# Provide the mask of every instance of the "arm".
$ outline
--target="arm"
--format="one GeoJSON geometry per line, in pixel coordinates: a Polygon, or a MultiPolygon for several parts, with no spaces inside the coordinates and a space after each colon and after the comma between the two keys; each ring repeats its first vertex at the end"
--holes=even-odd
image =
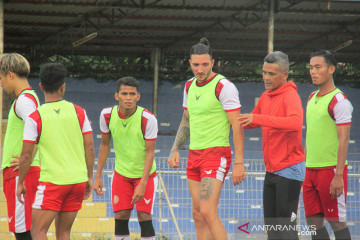
{"type": "Polygon", "coordinates": [[[238,111],[234,111],[226,112],[228,118],[231,124],[233,132],[233,139],[235,155],[233,171],[233,183],[234,185],[238,185],[240,183],[245,180],[245,176],[244,161],[243,157],[244,153],[244,132],[243,128],[239,125],[237,119],[240,113],[239,109],[238,111]]]}
{"type": "Polygon", "coordinates": [[[240,117],[247,118],[247,120],[241,122],[245,126],[252,124],[284,130],[288,130],[293,131],[298,130],[302,128],[303,120],[303,111],[300,98],[297,94],[287,94],[284,99],[284,104],[285,112],[286,116],[282,117],[274,116],[259,114],[250,114],[253,116],[248,116],[240,115],[240,117]]]}
{"type": "Polygon", "coordinates": [[[240,114],[238,118],[239,122],[239,123],[244,129],[248,129],[257,128],[261,127],[261,125],[257,125],[253,124],[253,115],[256,114],[261,114],[261,110],[260,109],[262,99],[261,96],[258,102],[253,110],[250,114],[248,113],[240,114]]]}
{"type": "Polygon", "coordinates": [[[168,160],[169,165],[173,168],[178,168],[179,166],[179,155],[178,151],[179,149],[188,138],[190,135],[189,116],[188,110],[184,110],[183,117],[178,129],[174,144],[171,150],[168,160]]]}
{"type": "Polygon", "coordinates": [[[139,184],[135,190],[132,199],[132,204],[134,204],[142,200],[143,197],[145,192],[146,187],[154,159],[154,154],[156,142],[157,141],[154,140],[150,141],[145,141],[145,146],[146,150],[143,174],[139,184]]]}
{"type": "Polygon", "coordinates": [[[337,130],[339,142],[338,151],[338,157],[336,168],[335,175],[330,185],[330,195],[331,193],[333,199],[339,196],[343,193],[344,190],[343,173],[345,165],[350,135],[350,125],[339,125],[341,126],[337,126],[337,130]]]}
{"type": "Polygon", "coordinates": [[[106,162],[110,151],[110,147],[111,135],[109,134],[102,134],[101,144],[100,146],[98,158],[98,163],[95,178],[94,189],[96,193],[100,196],[103,196],[104,193],[102,189],[103,185],[103,182],[101,178],[102,171],[106,162]]]}
{"type": "Polygon", "coordinates": [[[90,134],[87,134],[83,135],[84,144],[85,154],[86,163],[88,175],[88,181],[86,185],[86,190],[85,194],[84,199],[85,200],[89,198],[93,189],[93,169],[95,156],[93,140],[93,136],[90,132],[90,134]]]}
{"type": "Polygon", "coordinates": [[[21,195],[25,196],[26,190],[24,185],[24,181],[28,172],[33,159],[32,156],[35,143],[25,142],[23,142],[23,145],[19,163],[19,174],[17,192],[17,197],[20,202],[24,204],[23,199],[21,195]]]}

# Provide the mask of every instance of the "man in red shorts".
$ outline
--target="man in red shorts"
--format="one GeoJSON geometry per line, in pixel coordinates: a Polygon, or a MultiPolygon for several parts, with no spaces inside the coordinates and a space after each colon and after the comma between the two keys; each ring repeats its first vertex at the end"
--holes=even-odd
{"type": "Polygon", "coordinates": [[[322,50],[311,54],[310,65],[310,74],[314,85],[318,86],[318,91],[313,92],[310,96],[308,101],[306,115],[307,128],[306,145],[306,170],[305,179],[303,185],[303,198],[307,223],[316,226],[316,235],[312,236],[312,239],[329,239],[329,235],[324,225],[325,217],[333,229],[336,240],[347,240],[351,239],[350,233],[346,223],[347,168],[347,163],[346,158],[350,135],[350,128],[353,108],[351,104],[344,94],[334,85],[333,76],[336,69],[337,63],[334,53],[326,50],[322,50]]]}
{"type": "Polygon", "coordinates": [[[152,214],[156,189],[158,182],[156,174],[156,166],[154,158],[155,143],[157,138],[157,121],[154,115],[147,110],[136,105],[140,98],[139,88],[139,84],[137,80],[131,77],[124,77],[118,80],[117,89],[115,95],[118,105],[103,109],[100,116],[100,127],[102,134],[101,146],[99,151],[97,171],[96,172],[94,188],[98,195],[103,196],[103,182],[101,178],[101,174],[110,151],[111,135],[113,139],[115,154],[115,166],[112,185],[112,198],[113,210],[115,214],[115,240],[130,240],[130,235],[128,225],[131,213],[135,203],[139,222],[141,229],[141,239],[151,240],[155,240],[155,233],[152,221],[152,214]]]}
{"type": "Polygon", "coordinates": [[[218,207],[222,186],[231,164],[231,151],[229,141],[230,124],[233,130],[233,136],[235,155],[233,171],[233,184],[237,185],[245,179],[245,172],[243,163],[244,143],[244,134],[243,129],[237,122],[237,118],[240,113],[240,103],[237,89],[234,84],[221,75],[212,71],[214,61],[209,43],[206,38],[202,38],[199,43],[195,44],[191,49],[189,63],[195,76],[186,82],[183,105],[184,111],[177,135],[168,160],[169,165],[173,168],[179,168],[179,149],[190,135],[189,157],[187,167],[187,176],[193,203],[193,215],[198,240],[218,239],[222,240],[227,239],[226,230],[218,215],[218,207]]]}
{"type": "Polygon", "coordinates": [[[45,96],[45,103],[41,106],[26,119],[25,123],[22,153],[21,151],[17,195],[19,201],[23,201],[23,195],[26,191],[24,180],[28,172],[31,161],[31,156],[36,143],[38,147],[42,166],[39,182],[32,213],[33,225],[31,231],[32,238],[38,240],[47,239],[46,234],[55,217],[56,239],[70,239],[70,231],[78,211],[82,205],[82,201],[90,196],[92,189],[94,154],[92,131],[88,118],[84,109],[62,99],[65,93],[65,82],[67,70],[61,63],[49,63],[41,66],[40,75],[40,87],[45,96]]]}
{"type": "Polygon", "coordinates": [[[6,53],[1,56],[0,61],[0,72],[1,84],[7,93],[16,95],[16,99],[12,104],[10,109],[4,142],[4,146],[1,167],[3,171],[3,188],[7,203],[9,230],[14,233],[17,240],[26,240],[31,239],[30,231],[31,227],[31,206],[34,200],[40,173],[39,160],[37,156],[29,168],[29,173],[24,181],[28,191],[27,191],[24,205],[19,202],[16,197],[16,184],[18,177],[18,172],[19,158],[21,151],[24,126],[24,122],[27,116],[37,109],[39,105],[39,101],[35,92],[30,86],[27,79],[30,72],[30,66],[27,60],[21,55],[14,53],[6,53]]]}

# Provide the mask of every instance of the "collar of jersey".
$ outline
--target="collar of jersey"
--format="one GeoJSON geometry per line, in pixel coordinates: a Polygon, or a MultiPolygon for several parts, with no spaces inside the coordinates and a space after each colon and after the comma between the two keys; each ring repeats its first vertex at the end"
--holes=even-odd
{"type": "Polygon", "coordinates": [[[211,78],[201,83],[197,81],[196,80],[196,85],[199,86],[204,86],[205,85],[215,78],[218,74],[217,73],[213,73],[216,74],[211,78]]]}
{"type": "Polygon", "coordinates": [[[127,119],[134,115],[134,114],[137,110],[137,106],[136,105],[135,111],[128,117],[127,118],[121,114],[120,109],[120,107],[118,107],[118,116],[122,119],[127,119]]]}

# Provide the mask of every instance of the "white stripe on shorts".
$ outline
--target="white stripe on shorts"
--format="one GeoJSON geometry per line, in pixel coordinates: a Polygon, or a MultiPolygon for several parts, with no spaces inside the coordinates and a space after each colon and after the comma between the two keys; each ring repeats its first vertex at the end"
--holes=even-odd
{"type": "Polygon", "coordinates": [[[220,180],[221,181],[225,180],[224,179],[224,175],[226,167],[227,161],[225,157],[221,157],[220,161],[221,159],[220,165],[217,171],[216,175],[216,179],[220,180]]]}
{"type": "MultiPolygon", "coordinates": [[[[337,198],[337,204],[338,212],[339,222],[346,222],[346,211],[345,194],[345,190],[344,188],[344,193],[342,194],[338,197],[337,198]]],[[[336,170],[337,169],[334,169],[334,173],[336,170]]]]}
{"type": "Polygon", "coordinates": [[[153,208],[155,204],[156,191],[158,187],[158,178],[157,176],[153,178],[154,188],[153,198],[153,202],[151,212],[152,216],[153,214],[153,208]]]}
{"type": "Polygon", "coordinates": [[[32,206],[35,209],[41,209],[42,203],[43,203],[44,193],[46,186],[44,185],[38,185],[37,189],[36,194],[35,200],[32,206]]]}
{"type": "Polygon", "coordinates": [[[15,196],[16,205],[15,208],[15,220],[14,218],[15,224],[15,232],[18,233],[26,232],[25,213],[25,205],[22,204],[18,199],[16,193],[17,193],[18,179],[19,178],[17,175],[16,179],[15,196]]]}

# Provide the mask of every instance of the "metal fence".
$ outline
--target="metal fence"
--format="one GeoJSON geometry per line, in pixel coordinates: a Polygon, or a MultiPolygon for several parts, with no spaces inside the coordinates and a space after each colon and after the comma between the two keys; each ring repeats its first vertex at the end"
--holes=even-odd
{"type": "MultiPolygon", "coordinates": [[[[225,179],[220,200],[218,213],[224,224],[230,240],[249,239],[267,239],[263,228],[262,190],[265,170],[262,159],[245,159],[246,180],[238,186],[234,187],[231,180],[231,171],[225,179]],[[245,224],[248,226],[249,235],[237,228],[245,224]]],[[[157,157],[157,171],[159,179],[159,185],[156,196],[153,217],[153,221],[156,233],[158,239],[196,239],[194,223],[192,217],[192,205],[185,170],[186,162],[185,158],[180,159],[180,168],[176,170],[169,168],[166,157],[157,157]]],[[[83,203],[83,208],[79,212],[72,230],[72,239],[114,239],[114,222],[111,201],[111,183],[114,166],[114,159],[109,159],[106,164],[102,176],[104,183],[105,194],[102,198],[93,193],[92,198],[83,203]]],[[[360,178],[360,163],[356,161],[349,161],[349,169],[347,203],[348,225],[353,239],[360,239],[360,190],[359,186],[360,178]]],[[[5,200],[1,194],[0,205],[0,239],[11,239],[8,232],[5,200]]],[[[300,239],[311,239],[306,229],[302,199],[300,197],[298,225],[302,231],[299,235],[300,239]]],[[[135,209],[129,222],[132,239],[140,239],[140,228],[138,224],[135,209]]],[[[49,232],[49,239],[55,239],[54,228],[52,225],[49,232]]],[[[327,224],[330,233],[334,239],[331,229],[327,224]]]]}

